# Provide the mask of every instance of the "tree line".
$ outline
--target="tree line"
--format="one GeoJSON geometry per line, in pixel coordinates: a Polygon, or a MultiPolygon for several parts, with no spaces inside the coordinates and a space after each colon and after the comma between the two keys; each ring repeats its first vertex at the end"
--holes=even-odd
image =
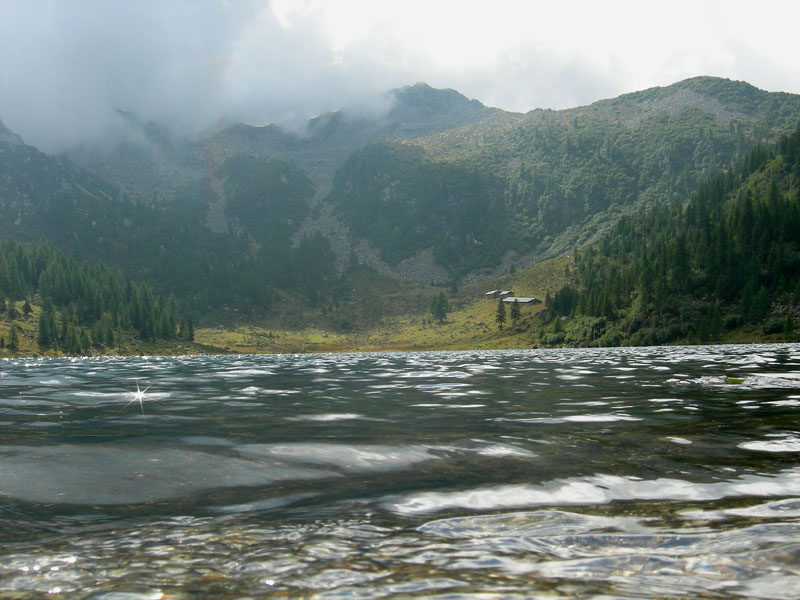
{"type": "MultiPolygon", "coordinates": [[[[651,209],[641,216],[624,218],[598,243],[575,254],[576,283],[565,286],[545,301],[555,315],[581,317],[585,344],[612,345],[623,343],[638,345],[660,344],[678,340],[702,342],[715,340],[727,330],[743,327],[760,327],[764,334],[781,333],[792,339],[800,309],[800,124],[793,134],[783,136],[775,147],[757,146],[749,152],[739,167],[705,178],[688,202],[679,201],[651,209]]],[[[568,333],[561,332],[560,342],[568,341],[568,333]]]]}
{"type": "Polygon", "coordinates": [[[31,304],[35,298],[41,306],[38,317],[37,342],[41,348],[54,348],[70,354],[86,354],[94,347],[111,347],[125,334],[132,334],[144,341],[193,339],[194,330],[191,318],[182,312],[175,297],[156,294],[147,283],[138,283],[124,277],[116,270],[96,261],[79,261],[59,251],[45,238],[31,244],[24,244],[5,239],[0,241],[0,311],[11,321],[20,316],[14,302],[24,300],[23,311],[27,318],[32,311],[31,304]]]}

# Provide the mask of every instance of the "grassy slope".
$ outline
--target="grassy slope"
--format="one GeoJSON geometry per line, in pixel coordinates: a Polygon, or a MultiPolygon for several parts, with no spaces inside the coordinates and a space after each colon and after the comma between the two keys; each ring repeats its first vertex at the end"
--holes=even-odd
{"type": "MultiPolygon", "coordinates": [[[[220,352],[267,353],[406,351],[479,349],[503,349],[537,347],[539,329],[550,330],[550,324],[542,320],[544,305],[521,307],[522,317],[516,328],[509,321],[502,330],[495,323],[496,301],[484,299],[484,293],[491,289],[512,289],[518,296],[532,296],[542,299],[549,293],[553,294],[571,279],[572,252],[494,280],[464,285],[455,296],[450,298],[453,309],[442,324],[432,323],[430,315],[418,308],[420,303],[414,300],[423,292],[428,300],[438,293],[439,288],[408,288],[405,298],[395,298],[398,304],[416,305],[417,309],[383,319],[379,324],[355,333],[337,333],[320,327],[301,330],[291,330],[245,325],[233,328],[203,328],[196,330],[196,340],[205,348],[212,348],[220,352]]],[[[720,343],[783,342],[781,335],[764,336],[760,328],[754,326],[726,332],[720,343]]]]}
{"type": "MultiPolygon", "coordinates": [[[[20,316],[12,321],[17,326],[19,350],[16,354],[28,356],[39,352],[36,343],[37,326],[39,311],[39,307],[33,306],[33,313],[26,318],[22,316],[22,309],[24,302],[20,301],[14,303],[16,309],[20,316]]],[[[4,342],[4,347],[9,341],[9,332],[12,323],[4,313],[0,320],[0,337],[4,342]]],[[[0,351],[0,357],[5,357],[14,356],[10,349],[3,347],[0,351]]]]}
{"type": "MultiPolygon", "coordinates": [[[[196,330],[196,341],[204,345],[234,352],[306,352],[471,349],[523,348],[535,345],[540,313],[544,309],[543,305],[521,307],[522,317],[517,327],[510,326],[510,320],[502,330],[495,323],[496,300],[486,300],[483,293],[494,288],[513,289],[519,296],[533,296],[543,299],[547,293],[552,294],[566,282],[572,261],[571,253],[491,281],[464,285],[450,302],[454,307],[443,324],[431,323],[430,315],[418,310],[387,318],[369,329],[353,333],[336,333],[320,329],[308,329],[301,331],[290,331],[246,325],[232,329],[202,328],[196,330]]],[[[408,297],[416,297],[422,292],[415,288],[407,291],[408,297]]],[[[432,298],[438,289],[430,288],[425,291],[427,298],[432,298]]]]}

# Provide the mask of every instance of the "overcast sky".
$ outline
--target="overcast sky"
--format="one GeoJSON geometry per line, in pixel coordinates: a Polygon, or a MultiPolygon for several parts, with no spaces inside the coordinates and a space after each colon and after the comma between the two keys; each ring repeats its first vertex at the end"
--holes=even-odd
{"type": "Polygon", "coordinates": [[[52,152],[102,134],[112,125],[113,108],[122,108],[194,133],[226,119],[254,124],[299,123],[322,112],[342,108],[378,111],[386,108],[379,95],[389,89],[424,81],[438,88],[453,88],[488,105],[521,112],[537,108],[566,108],[699,75],[712,75],[747,81],[765,90],[800,93],[797,41],[800,2],[763,0],[752,2],[699,0],[662,2],[601,0],[548,2],[533,0],[0,0],[0,120],[30,143],[52,152]]]}

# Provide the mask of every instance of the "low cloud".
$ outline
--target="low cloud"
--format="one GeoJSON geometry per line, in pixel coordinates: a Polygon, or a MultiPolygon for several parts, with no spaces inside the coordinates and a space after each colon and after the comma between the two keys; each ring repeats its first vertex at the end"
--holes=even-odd
{"type": "Polygon", "coordinates": [[[116,109],[128,110],[145,120],[156,120],[184,133],[197,132],[220,121],[243,121],[254,124],[302,122],[321,112],[351,106],[363,109],[385,106],[381,86],[385,78],[375,76],[375,68],[358,60],[338,63],[323,32],[310,20],[287,27],[279,22],[270,6],[257,0],[238,0],[226,3],[215,0],[190,0],[163,2],[157,0],[96,2],[92,0],[25,2],[12,0],[0,7],[0,57],[0,118],[28,142],[52,152],[107,134],[117,123],[116,109]]]}
{"type": "Polygon", "coordinates": [[[453,88],[488,105],[523,112],[536,108],[565,108],[698,75],[713,75],[745,80],[771,91],[800,92],[800,76],[794,62],[794,30],[800,8],[773,0],[764,0],[756,12],[745,2],[677,0],[669,5],[652,5],[633,0],[589,1],[555,5],[521,0],[482,1],[478,0],[336,0],[102,0],[5,0],[0,3],[0,120],[30,143],[54,153],[86,140],[97,140],[120,126],[115,109],[130,111],[143,120],[155,120],[183,133],[197,133],[222,122],[241,121],[256,125],[276,123],[299,128],[312,116],[338,109],[377,114],[388,109],[386,90],[423,81],[438,88],[453,88]]]}

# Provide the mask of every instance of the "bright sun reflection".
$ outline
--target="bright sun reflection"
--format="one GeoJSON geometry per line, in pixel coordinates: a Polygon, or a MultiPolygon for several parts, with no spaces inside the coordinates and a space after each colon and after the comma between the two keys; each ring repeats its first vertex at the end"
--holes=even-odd
{"type": "Polygon", "coordinates": [[[140,389],[138,378],[136,382],[137,389],[136,392],[132,392],[133,397],[128,403],[125,408],[127,408],[131,404],[137,401],[139,402],[142,415],[144,415],[143,407],[143,403],[147,390],[149,390],[152,384],[147,386],[144,390],[140,389]]]}

